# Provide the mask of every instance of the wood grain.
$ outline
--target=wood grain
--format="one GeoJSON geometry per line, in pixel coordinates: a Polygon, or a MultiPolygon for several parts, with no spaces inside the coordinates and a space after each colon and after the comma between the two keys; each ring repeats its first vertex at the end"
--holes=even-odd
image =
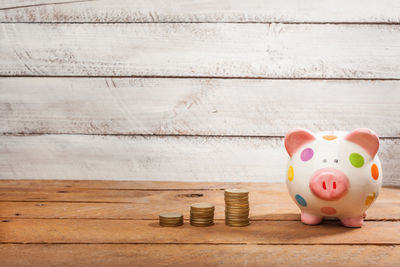
{"type": "Polygon", "coordinates": [[[0,5],[0,22],[134,22],[262,22],[323,23],[331,22],[340,23],[344,22],[383,23],[398,23],[400,19],[400,7],[397,1],[393,0],[378,1],[366,0],[337,1],[329,0],[318,1],[310,0],[297,1],[293,0],[270,1],[254,0],[242,1],[238,0],[218,1],[208,1],[180,0],[176,1],[148,0],[137,1],[121,0],[82,1],[76,0],[16,0],[3,0],[0,5]]]}
{"type": "MultiPolygon", "coordinates": [[[[33,189],[56,190],[77,189],[90,189],[87,191],[100,190],[121,190],[144,191],[188,191],[192,190],[203,191],[220,191],[229,188],[245,188],[254,191],[261,191],[265,190],[277,192],[282,192],[282,183],[256,182],[195,182],[191,181],[187,182],[178,181],[154,181],[128,180],[58,180],[44,179],[40,180],[34,179],[2,179],[0,182],[0,189],[19,189],[24,190],[33,189]],[[43,186],[44,182],[46,185],[45,189],[43,186]]],[[[390,195],[396,194],[396,187],[385,186],[386,192],[390,192],[390,195]]]]}
{"type": "Polygon", "coordinates": [[[351,266],[373,266],[379,262],[379,266],[391,266],[400,261],[400,246],[383,246],[369,245],[365,246],[333,245],[328,246],[324,245],[249,245],[200,245],[130,244],[15,244],[1,244],[0,249],[0,256],[5,266],[69,266],[74,267],[78,263],[84,266],[131,266],[134,261],[134,266],[266,266],[314,266],[318,267],[322,265],[329,266],[341,266],[345,263],[351,266]]]}
{"type": "Polygon", "coordinates": [[[368,127],[375,130],[381,137],[400,137],[400,81],[307,80],[185,79],[75,78],[0,78],[0,132],[7,133],[39,134],[45,133],[102,134],[146,134],[169,135],[224,135],[257,136],[283,136],[292,128],[301,126],[316,132],[326,130],[337,129],[350,130],[360,127],[368,127]]]}
{"type": "MultiPolygon", "coordinates": [[[[118,219],[125,220],[144,219],[146,220],[158,218],[158,215],[165,212],[174,212],[179,211],[187,218],[189,218],[189,206],[199,201],[206,201],[214,203],[218,206],[215,215],[215,220],[224,220],[224,206],[210,197],[205,198],[195,198],[190,200],[178,201],[171,201],[168,203],[174,203],[174,207],[168,206],[156,201],[154,204],[145,204],[134,201],[130,203],[110,203],[76,202],[24,202],[0,202],[1,216],[6,219],[21,218],[33,219],[37,218],[42,219],[95,219],[97,218],[111,220],[118,219]]],[[[251,202],[250,220],[255,221],[300,221],[300,212],[293,202],[286,197],[280,203],[280,207],[275,206],[268,200],[268,194],[265,194],[261,202],[251,202]]],[[[366,221],[400,221],[399,201],[395,200],[387,200],[380,197],[378,201],[368,210],[366,221]]],[[[338,220],[335,218],[325,218],[325,220],[338,220]]],[[[273,197],[274,200],[279,198],[273,197]]]]}
{"type": "MultiPolygon", "coordinates": [[[[166,190],[156,189],[91,189],[65,188],[61,187],[52,189],[47,188],[0,188],[0,217],[7,218],[80,218],[93,219],[97,218],[106,219],[157,219],[159,214],[165,212],[178,212],[183,213],[185,217],[189,219],[189,205],[198,202],[211,202],[216,206],[215,219],[224,220],[224,209],[223,190],[214,189],[200,190],[194,189],[199,186],[195,182],[192,189],[179,190],[175,189],[166,190]]],[[[299,210],[290,198],[285,185],[281,184],[254,184],[240,183],[233,187],[245,188],[251,192],[250,197],[251,208],[250,215],[251,220],[299,220],[299,210]]],[[[399,206],[400,202],[400,189],[383,188],[376,203],[368,211],[367,220],[400,220],[399,206]]],[[[47,181],[41,181],[41,185],[47,185],[47,181]]],[[[188,182],[186,187],[191,187],[188,182]]]]}
{"type": "MultiPolygon", "coordinates": [[[[327,221],[317,226],[307,226],[300,223],[297,218],[288,218],[278,222],[279,217],[253,221],[250,226],[243,228],[226,227],[219,218],[214,226],[203,228],[190,226],[186,220],[184,226],[176,228],[159,227],[157,220],[138,220],[137,214],[148,215],[158,208],[179,208],[178,202],[187,206],[187,197],[177,197],[178,194],[196,193],[200,192],[205,193],[204,198],[213,202],[222,198],[220,189],[232,186],[249,189],[253,212],[259,213],[265,210],[284,210],[288,199],[285,186],[281,184],[225,183],[212,184],[208,183],[147,182],[135,181],[69,181],[5,180],[0,182],[0,199],[4,200],[13,195],[15,201],[23,201],[30,197],[46,196],[48,201],[61,200],[66,202],[0,202],[0,253],[1,263],[6,266],[74,266],[78,265],[93,266],[125,266],[134,264],[138,266],[156,266],[185,265],[196,266],[227,265],[231,266],[244,265],[248,266],[269,265],[321,266],[323,264],[331,266],[342,266],[343,262],[357,266],[369,266],[378,262],[380,266],[393,266],[400,259],[398,254],[400,221],[369,221],[360,229],[345,228],[335,221],[327,221]],[[131,201],[126,203],[79,203],[74,201],[84,200],[114,200],[131,201]],[[19,211],[25,209],[20,218],[11,218],[6,216],[14,208],[19,211]],[[40,219],[45,213],[55,216],[51,219],[40,219]],[[257,205],[264,202],[266,196],[270,205],[262,207],[257,205]],[[153,205],[142,210],[139,206],[146,203],[153,205]],[[28,219],[25,212],[29,212],[37,219],[28,219]]],[[[369,216],[375,212],[390,207],[389,203],[394,202],[393,211],[398,211],[399,189],[384,188],[377,202],[370,211],[369,216]]],[[[393,220],[397,215],[393,213],[389,217],[393,220]]],[[[217,206],[217,217],[222,215],[217,206]]]]}
{"type": "Polygon", "coordinates": [[[297,78],[340,78],[363,79],[400,79],[400,42],[400,28],[396,25],[361,25],[249,24],[177,23],[147,24],[18,24],[8,23],[1,25],[0,36],[0,75],[7,76],[157,76],[222,77],[297,78]]]}
{"type": "Polygon", "coordinates": [[[44,6],[62,4],[70,4],[82,2],[83,1],[77,0],[72,0],[68,1],[64,0],[2,0],[1,3],[1,7],[0,9],[5,10],[9,9],[28,8],[26,9],[32,8],[38,6],[44,6]]]}
{"type": "Polygon", "coordinates": [[[281,139],[245,138],[181,137],[107,136],[64,135],[0,136],[0,179],[42,179],[46,177],[50,179],[85,179],[142,180],[175,180],[208,181],[229,179],[233,181],[266,181],[267,176],[271,182],[280,181],[284,173],[285,163],[281,161],[286,157],[281,139]]]}
{"type": "Polygon", "coordinates": [[[208,266],[222,265],[235,266],[340,266],[344,264],[358,266],[394,266],[400,261],[400,190],[385,187],[370,210],[363,228],[350,230],[331,218],[315,227],[303,225],[299,220],[299,211],[282,184],[251,184],[238,181],[284,182],[286,157],[282,137],[290,128],[301,126],[314,131],[332,129],[373,128],[382,138],[379,155],[383,163],[385,185],[399,185],[400,135],[399,105],[400,55],[400,4],[394,0],[374,1],[370,0],[272,1],[250,0],[207,1],[117,0],[5,0],[0,3],[0,144],[0,179],[88,179],[84,181],[58,180],[0,180],[0,265],[9,266],[169,266],[173,265],[208,266]],[[250,190],[251,225],[243,229],[224,226],[223,188],[242,187],[250,190]],[[189,204],[208,200],[216,205],[216,225],[206,228],[191,227],[187,222],[189,204]],[[185,225],[176,229],[158,226],[157,215],[166,211],[179,211],[185,214],[185,225]],[[220,181],[232,181],[236,183],[192,183],[125,181],[88,181],[94,179],[220,181]]]}
{"type": "Polygon", "coordinates": [[[172,244],[297,244],[349,244],[372,245],[377,244],[400,245],[400,222],[377,222],[369,221],[361,228],[356,229],[343,227],[339,222],[325,222],[321,225],[313,226],[305,225],[297,221],[253,221],[249,227],[238,228],[225,226],[224,222],[217,221],[212,227],[205,228],[192,226],[187,223],[180,227],[160,227],[157,220],[120,220],[80,219],[8,219],[0,221],[0,243],[88,243],[92,244],[99,243],[117,243],[172,244]]]}
{"type": "MultiPolygon", "coordinates": [[[[155,180],[188,181],[275,182],[283,182],[285,177],[287,155],[284,149],[282,138],[217,137],[139,136],[102,136],[80,135],[33,135],[29,136],[0,136],[0,179],[76,179],[97,180],[102,179],[125,180],[155,180]]],[[[399,185],[398,175],[400,171],[399,162],[400,139],[382,139],[379,154],[384,170],[384,185],[399,185]]]]}
{"type": "MultiPolygon", "coordinates": [[[[134,190],[157,191],[176,191],[199,190],[222,190],[228,188],[240,188],[249,187],[257,189],[258,186],[262,187],[266,186],[274,190],[278,190],[281,184],[265,183],[244,183],[216,182],[185,182],[163,181],[141,181],[135,180],[127,181],[119,180],[115,181],[107,180],[45,180],[46,185],[45,189],[57,189],[61,190],[70,189],[99,189],[122,190],[134,190]]],[[[2,179],[0,182],[0,188],[3,189],[9,188],[28,189],[43,189],[43,180],[32,180],[26,179],[22,180],[2,179]]]]}

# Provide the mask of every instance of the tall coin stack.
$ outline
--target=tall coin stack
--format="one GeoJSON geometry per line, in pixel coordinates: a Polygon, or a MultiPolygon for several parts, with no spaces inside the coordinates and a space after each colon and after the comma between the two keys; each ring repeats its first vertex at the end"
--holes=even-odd
{"type": "Polygon", "coordinates": [[[214,205],[209,203],[196,203],[191,205],[190,212],[190,224],[193,226],[199,226],[201,227],[210,226],[214,224],[214,205]]]}
{"type": "Polygon", "coordinates": [[[249,218],[249,203],[248,199],[249,191],[242,189],[226,189],[224,194],[225,202],[225,224],[229,226],[234,226],[238,227],[247,226],[250,224],[249,218]]]}
{"type": "Polygon", "coordinates": [[[171,227],[179,226],[183,225],[183,215],[179,213],[171,212],[169,213],[164,213],[159,215],[159,222],[160,226],[171,227]]]}

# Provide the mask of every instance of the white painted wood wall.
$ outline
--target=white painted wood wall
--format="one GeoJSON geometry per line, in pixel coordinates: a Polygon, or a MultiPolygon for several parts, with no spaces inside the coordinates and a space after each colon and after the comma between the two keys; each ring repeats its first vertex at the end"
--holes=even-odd
{"type": "Polygon", "coordinates": [[[55,0],[2,0],[0,6],[0,179],[112,179],[200,181],[257,181],[284,182],[286,157],[283,145],[283,135],[293,127],[304,127],[313,131],[367,127],[375,130],[381,138],[380,156],[383,163],[385,185],[400,185],[400,0],[282,0],[278,1],[252,0],[207,1],[203,0],[144,0],[140,1],[122,0],[75,1],[55,0]]]}

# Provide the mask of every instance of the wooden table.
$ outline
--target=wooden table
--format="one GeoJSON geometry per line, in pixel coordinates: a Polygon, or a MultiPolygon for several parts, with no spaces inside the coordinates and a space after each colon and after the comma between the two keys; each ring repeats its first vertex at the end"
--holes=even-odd
{"type": "Polygon", "coordinates": [[[143,182],[137,181],[108,181],[2,180],[0,184],[0,266],[145,266],[174,265],[203,266],[224,265],[228,266],[303,265],[356,265],[392,266],[400,263],[400,189],[384,188],[378,200],[369,211],[365,225],[357,230],[341,226],[338,221],[329,220],[318,226],[305,226],[299,220],[299,211],[289,197],[284,184],[143,182]],[[223,189],[229,187],[247,188],[250,192],[251,225],[243,228],[232,228],[224,225],[223,189]],[[216,204],[215,226],[202,228],[190,226],[187,221],[190,203],[207,201],[216,204]],[[175,211],[184,213],[186,225],[176,228],[159,227],[157,218],[160,212],[175,211]]]}

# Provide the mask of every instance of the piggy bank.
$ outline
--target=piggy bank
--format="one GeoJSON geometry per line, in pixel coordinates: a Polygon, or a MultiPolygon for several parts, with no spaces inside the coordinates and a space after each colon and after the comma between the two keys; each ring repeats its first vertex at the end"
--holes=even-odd
{"type": "Polygon", "coordinates": [[[379,138],[372,130],[361,128],[350,132],[337,131],[313,133],[304,129],[292,129],[285,137],[285,147],[290,157],[287,168],[286,184],[290,195],[301,211],[301,221],[305,224],[313,225],[318,224],[326,217],[337,217],[346,227],[361,227],[367,210],[378,196],[382,180],[382,174],[381,165],[377,153],[379,146],[379,138]]]}

